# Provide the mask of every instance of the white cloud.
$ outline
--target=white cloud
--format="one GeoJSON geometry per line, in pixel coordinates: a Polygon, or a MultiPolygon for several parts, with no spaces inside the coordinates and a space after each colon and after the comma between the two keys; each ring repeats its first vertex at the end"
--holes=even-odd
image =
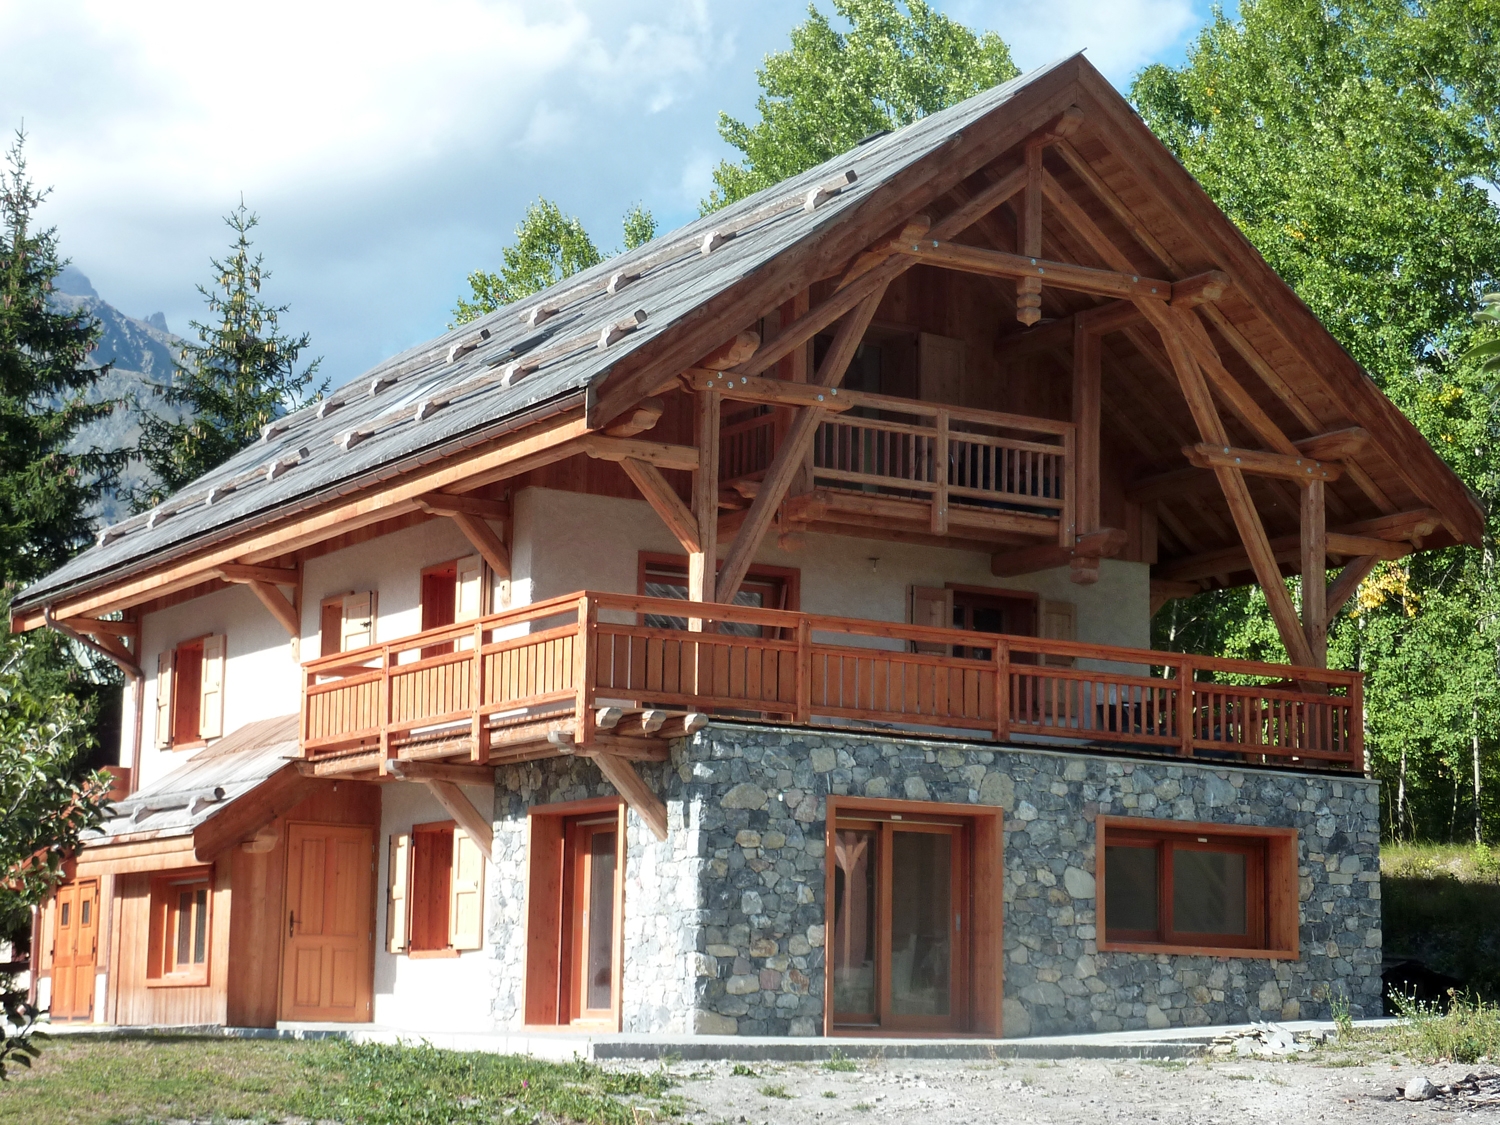
{"type": "Polygon", "coordinates": [[[1085,49],[1090,62],[1117,86],[1123,88],[1135,71],[1178,45],[1186,34],[1202,22],[1206,5],[1189,0],[1053,0],[1040,7],[1025,0],[962,0],[949,6],[950,14],[964,22],[996,31],[1010,46],[1017,63],[1024,71],[1085,49]]]}

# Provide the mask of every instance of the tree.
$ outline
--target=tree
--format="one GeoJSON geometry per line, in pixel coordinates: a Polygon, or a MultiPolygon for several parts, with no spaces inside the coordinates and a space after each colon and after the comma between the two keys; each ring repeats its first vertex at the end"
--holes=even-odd
{"type": "Polygon", "coordinates": [[[89,402],[89,394],[109,368],[90,365],[87,358],[97,342],[98,325],[85,311],[61,312],[48,300],[54,280],[68,262],[59,256],[55,228],[37,228],[35,214],[50,192],[36,189],[27,172],[24,134],[18,132],[0,176],[0,583],[30,581],[62,564],[91,533],[90,509],[126,462],[126,455],[94,449],[74,451],[75,439],[84,426],[113,412],[116,402],[89,402]]]}
{"type": "MultiPolygon", "coordinates": [[[[605,260],[578,218],[564,214],[556,203],[543,198],[530,205],[524,219],[515,232],[515,243],[502,249],[502,264],[497,273],[479,270],[469,274],[470,298],[460,298],[452,313],[455,325],[465,323],[522,299],[605,260]]],[[[656,223],[650,212],[637,203],[624,214],[623,223],[624,250],[632,250],[655,237],[656,223]]]]}
{"type": "Polygon", "coordinates": [[[250,234],[260,221],[242,203],[224,218],[234,235],[228,260],[210,259],[215,276],[214,289],[198,286],[214,323],[191,322],[198,342],[186,344],[170,385],[152,388],[170,405],[185,408],[181,420],[162,417],[136,403],[142,428],[138,454],[157,479],[132,497],[138,511],[147,508],[217,466],[259,437],[265,424],[326,390],[326,382],[309,392],[320,359],[298,370],[299,359],[311,342],[307,333],[294,337],[280,333],[279,318],[290,306],[268,304],[261,296],[262,283],[270,277],[260,253],[252,256],[250,234]]]}
{"type": "Polygon", "coordinates": [[[833,0],[835,13],[850,29],[838,32],[825,14],[810,4],[806,21],[791,30],[791,49],[768,56],[757,73],[762,92],[756,103],[761,120],[752,126],[721,112],[719,134],[743,155],[739,164],[722,161],[714,172],[715,188],[702,206],[705,213],[746,196],[843,153],[872,133],[898,128],[1018,75],[1007,45],[993,31],[979,34],[939,13],[922,0],[833,0]]]}
{"type": "MultiPolygon", "coordinates": [[[[1476,325],[1470,313],[1500,272],[1500,216],[1485,187],[1500,187],[1500,41],[1493,35],[1493,14],[1481,0],[1243,0],[1235,19],[1216,12],[1179,68],[1148,66],[1133,84],[1132,97],[1147,122],[1479,497],[1487,512],[1484,546],[1429,553],[1377,569],[1331,632],[1329,661],[1366,671],[1367,739],[1375,775],[1385,780],[1387,828],[1400,835],[1438,838],[1468,835],[1458,815],[1462,807],[1480,840],[1497,812],[1492,794],[1500,783],[1500,592],[1495,565],[1500,519],[1500,416],[1493,377],[1469,345],[1490,317],[1476,325]]],[[[1172,621],[1192,620],[1194,645],[1226,653],[1269,636],[1263,598],[1214,592],[1165,609],[1155,624],[1158,643],[1171,643],[1172,621]]]]}

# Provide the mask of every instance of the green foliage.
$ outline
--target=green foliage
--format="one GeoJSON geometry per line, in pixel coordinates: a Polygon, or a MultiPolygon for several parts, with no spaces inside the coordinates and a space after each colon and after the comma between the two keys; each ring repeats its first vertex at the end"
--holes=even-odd
{"type": "Polygon", "coordinates": [[[68,452],[81,427],[111,413],[116,403],[87,401],[88,393],[109,368],[90,366],[87,358],[97,342],[99,326],[85,311],[61,312],[49,300],[53,282],[67,262],[59,257],[55,229],[36,226],[36,213],[49,192],[37,189],[29,178],[24,152],[25,135],[18,132],[0,176],[0,583],[30,581],[59,566],[91,534],[88,510],[123,467],[125,455],[100,451],[68,452]]]}
{"type": "MultiPolygon", "coordinates": [[[[477,271],[469,275],[470,298],[460,298],[452,313],[455,325],[466,323],[540,291],[605,260],[578,218],[564,214],[556,203],[542,198],[529,206],[525,217],[515,232],[515,243],[504,248],[499,272],[477,271]]],[[[622,226],[625,250],[633,250],[654,238],[657,224],[650,212],[637,203],[624,214],[622,226]]]]}
{"type": "Polygon", "coordinates": [[[1449,1061],[1468,1064],[1500,1054],[1500,1006],[1450,991],[1447,1005],[1425,1003],[1393,993],[1391,997],[1400,1018],[1393,1037],[1403,1052],[1429,1062],[1449,1061]]]}
{"type": "Polygon", "coordinates": [[[320,359],[298,370],[300,355],[311,343],[308,333],[295,338],[279,332],[279,318],[289,306],[268,304],[260,295],[263,282],[271,276],[258,253],[252,256],[250,234],[259,221],[242,203],[224,218],[234,235],[228,260],[210,259],[215,276],[214,288],[197,287],[208,306],[211,323],[190,322],[198,341],[186,345],[170,386],[153,388],[168,403],[187,409],[182,421],[169,420],[137,406],[143,427],[138,453],[157,479],[132,497],[137,510],[143,510],[211,470],[260,437],[263,426],[325,390],[326,383],[309,392],[320,359]]]}
{"type": "MultiPolygon", "coordinates": [[[[1131,95],[1146,121],[1477,495],[1487,514],[1484,547],[1429,553],[1379,567],[1331,629],[1330,664],[1366,671],[1367,741],[1372,770],[1382,780],[1387,829],[1401,837],[1451,838],[1495,832],[1500,781],[1500,589],[1494,569],[1500,526],[1500,411],[1487,355],[1468,346],[1498,321],[1491,303],[1476,323],[1470,313],[1500,273],[1500,216],[1485,187],[1500,185],[1500,51],[1489,6],[1477,0],[1368,0],[1336,5],[1325,0],[1244,0],[1235,18],[1216,11],[1179,69],[1151,65],[1136,80],[1131,95]]],[[[1158,641],[1207,652],[1277,658],[1280,649],[1259,591],[1214,592],[1165,608],[1154,625],[1158,641]]]]}
{"type": "MultiPolygon", "coordinates": [[[[6,828],[0,835],[0,934],[14,934],[29,921],[29,908],[40,903],[62,878],[62,864],[83,833],[101,821],[110,779],[84,771],[83,760],[93,744],[89,708],[66,691],[48,690],[48,678],[33,675],[35,668],[50,663],[31,638],[7,634],[0,638],[0,821],[6,828]]],[[[29,1066],[38,1052],[30,1032],[37,1013],[6,978],[0,978],[0,1006],[9,1030],[0,1042],[0,1081],[6,1080],[8,1067],[29,1066]]]]}
{"type": "Polygon", "coordinates": [[[1018,75],[1006,44],[993,31],[979,34],[939,13],[922,0],[833,0],[835,14],[849,29],[842,32],[812,4],[806,21],[791,30],[791,49],[768,56],[758,74],[762,93],[757,102],[760,121],[752,125],[720,113],[719,131],[724,140],[744,154],[740,163],[721,162],[714,173],[715,188],[702,206],[705,213],[742,198],[843,153],[871,133],[898,128],[1018,75]]]}
{"type": "Polygon", "coordinates": [[[1500,856],[1488,846],[1432,844],[1385,844],[1381,850],[1382,931],[1388,956],[1414,958],[1434,970],[1461,980],[1475,995],[1491,1001],[1500,1000],[1500,932],[1492,921],[1500,915],[1500,856]]]}

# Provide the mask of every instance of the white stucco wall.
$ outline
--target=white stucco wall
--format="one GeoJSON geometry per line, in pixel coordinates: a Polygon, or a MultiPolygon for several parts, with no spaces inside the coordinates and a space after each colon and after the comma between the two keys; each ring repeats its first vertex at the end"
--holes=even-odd
{"type": "MultiPolygon", "coordinates": [[[[158,749],[156,735],[157,655],[187,641],[212,633],[226,636],[224,684],[224,733],[229,733],[250,721],[297,713],[300,707],[300,685],[290,639],[280,625],[247,587],[235,586],[145,616],[142,625],[142,665],[147,677],[141,733],[141,785],[147,785],[179,766],[193,751],[158,749]]],[[[134,720],[127,714],[122,730],[122,762],[128,765],[134,720]]]]}
{"type": "MultiPolygon", "coordinates": [[[[462,953],[455,957],[413,957],[386,951],[390,837],[415,825],[452,819],[423,784],[394,782],[385,785],[382,795],[382,821],[378,844],[379,864],[373,1022],[377,1025],[421,1032],[482,1032],[492,1030],[492,959],[487,949],[462,953]]],[[[482,815],[491,816],[494,799],[493,789],[466,786],[462,789],[482,815]]],[[[491,928],[489,887],[494,877],[490,864],[485,864],[485,885],[481,898],[485,910],[484,929],[487,945],[491,928]]]]}
{"type": "MultiPolygon", "coordinates": [[[[896,622],[908,620],[909,587],[954,584],[1026,591],[1077,604],[1077,639],[1084,642],[1148,648],[1150,639],[1149,567],[1145,564],[1102,560],[1099,581],[1091,586],[1074,584],[1066,567],[1000,580],[990,573],[990,554],[824,534],[806,534],[803,548],[794,552],[780,550],[774,534],[768,534],[755,558],[760,564],[798,568],[801,573],[801,609],[810,613],[896,622]]],[[[583,589],[636,594],[640,550],[682,555],[681,547],[646,502],[535,488],[527,488],[516,497],[513,604],[519,605],[583,589]]]]}

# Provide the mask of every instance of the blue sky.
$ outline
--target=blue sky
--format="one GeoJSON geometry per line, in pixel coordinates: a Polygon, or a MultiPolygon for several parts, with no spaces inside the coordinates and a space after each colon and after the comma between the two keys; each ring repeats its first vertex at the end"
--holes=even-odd
{"type": "MultiPolygon", "coordinates": [[[[634,201],[651,208],[664,231],[694,216],[716,161],[732,154],[716,135],[717,113],[753,116],[756,66],[806,14],[806,0],[513,0],[434,0],[337,6],[316,0],[264,0],[254,5],[104,0],[0,0],[0,127],[26,126],[32,177],[54,191],[41,217],[59,228],[63,248],[107,300],[134,316],[162,311],[177,332],[204,309],[194,284],[208,281],[208,259],[229,244],[221,216],[243,198],[262,217],[257,243],[273,273],[265,295],[292,308],[283,327],[309,333],[334,385],[443,330],[471,269],[493,267],[530,200],[545,195],[579,216],[603,248],[618,243],[620,215],[634,201]]],[[[938,7],[970,26],[998,31],[1024,70],[1081,49],[1120,88],[1148,61],[1176,63],[1211,11],[1205,0],[939,0],[938,7]]]]}

